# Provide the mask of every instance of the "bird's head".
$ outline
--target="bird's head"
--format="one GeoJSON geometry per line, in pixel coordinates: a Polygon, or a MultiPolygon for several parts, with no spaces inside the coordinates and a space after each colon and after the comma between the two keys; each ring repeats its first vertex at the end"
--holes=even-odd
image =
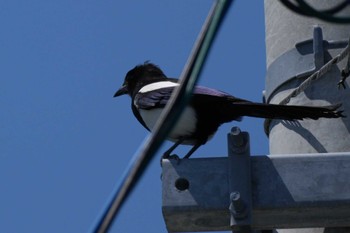
{"type": "Polygon", "coordinates": [[[154,64],[147,62],[144,63],[144,64],[136,66],[127,73],[122,86],[115,94],[114,97],[120,96],[125,94],[129,94],[131,96],[144,86],[148,84],[153,82],[162,80],[166,78],[165,74],[162,71],[159,67],[154,64]]]}

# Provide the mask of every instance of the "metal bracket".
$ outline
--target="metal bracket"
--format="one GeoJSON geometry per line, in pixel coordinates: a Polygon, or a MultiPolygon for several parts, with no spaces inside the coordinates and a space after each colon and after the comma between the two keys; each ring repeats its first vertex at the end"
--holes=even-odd
{"type": "MultiPolygon", "coordinates": [[[[288,88],[297,87],[308,77],[320,69],[327,62],[331,59],[330,55],[325,54],[327,50],[344,48],[348,45],[348,40],[330,41],[323,40],[322,28],[318,26],[315,26],[313,32],[313,39],[303,41],[296,44],[294,48],[283,54],[270,65],[267,71],[266,82],[266,90],[263,91],[263,103],[269,103],[274,96],[276,94],[288,88]]],[[[267,136],[269,136],[270,126],[272,119],[266,119],[264,122],[264,130],[267,136]]]]}
{"type": "Polygon", "coordinates": [[[310,75],[320,69],[331,58],[326,56],[325,51],[332,49],[339,49],[347,47],[348,40],[329,41],[323,40],[322,28],[316,25],[313,30],[313,38],[297,43],[294,48],[284,53],[278,58],[268,67],[266,79],[266,88],[263,99],[265,103],[269,103],[275,94],[278,93],[285,84],[294,81],[296,87],[310,75]]]}
{"type": "Polygon", "coordinates": [[[310,154],[287,154],[263,156],[250,156],[249,147],[249,136],[246,132],[242,132],[236,127],[228,135],[228,144],[229,156],[223,157],[185,159],[180,161],[164,159],[162,165],[163,204],[162,209],[168,232],[226,231],[231,230],[245,232],[251,232],[255,230],[283,228],[338,227],[348,226],[350,221],[350,152],[310,154]]]}
{"type": "Polygon", "coordinates": [[[243,132],[237,127],[233,127],[227,137],[228,139],[228,166],[230,202],[229,210],[231,214],[230,223],[231,228],[239,230],[241,232],[252,232],[250,227],[252,219],[251,215],[252,209],[251,175],[249,134],[247,132],[243,132]]]}

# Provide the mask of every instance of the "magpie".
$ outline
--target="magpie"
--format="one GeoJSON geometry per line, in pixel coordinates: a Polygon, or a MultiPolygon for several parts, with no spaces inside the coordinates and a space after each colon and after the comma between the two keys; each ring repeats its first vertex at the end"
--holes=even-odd
{"type": "MultiPolygon", "coordinates": [[[[212,138],[220,125],[234,120],[239,121],[245,116],[273,119],[290,120],[302,120],[306,118],[313,119],[346,117],[338,110],[341,104],[330,105],[321,107],[311,106],[280,105],[272,104],[257,103],[235,97],[227,93],[206,87],[196,85],[189,103],[185,108],[172,130],[168,136],[168,140],[173,141],[174,145],[169,148],[163,155],[163,158],[169,158],[173,150],[180,144],[193,146],[183,158],[188,158],[202,145],[212,138]]],[[[132,69],[127,73],[122,87],[115,93],[114,97],[128,94],[131,98],[131,106],[133,113],[137,119],[147,130],[151,131],[165,106],[169,100],[173,91],[179,84],[177,79],[172,78],[168,78],[158,66],[148,62],[143,63],[145,64],[138,65],[132,69]]]]}

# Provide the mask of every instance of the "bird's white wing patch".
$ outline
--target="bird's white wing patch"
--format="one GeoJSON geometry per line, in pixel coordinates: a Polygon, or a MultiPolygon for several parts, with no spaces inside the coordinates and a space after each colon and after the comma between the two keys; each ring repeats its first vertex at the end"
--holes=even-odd
{"type": "Polygon", "coordinates": [[[139,90],[140,93],[145,93],[151,91],[157,90],[158,89],[170,87],[174,87],[179,86],[179,85],[180,84],[169,81],[159,81],[161,82],[157,82],[146,85],[139,90]]]}

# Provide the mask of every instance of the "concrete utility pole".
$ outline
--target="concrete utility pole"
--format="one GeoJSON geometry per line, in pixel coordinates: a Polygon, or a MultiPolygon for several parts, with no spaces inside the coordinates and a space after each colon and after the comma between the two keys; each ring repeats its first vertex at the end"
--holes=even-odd
{"type": "MultiPolygon", "coordinates": [[[[341,77],[342,70],[350,64],[347,54],[350,49],[348,45],[350,34],[350,26],[333,24],[297,15],[286,8],[278,0],[265,0],[267,68],[265,99],[267,103],[282,103],[300,105],[315,105],[319,106],[340,103],[347,118],[294,121],[267,121],[265,129],[269,133],[270,145],[270,155],[250,156],[249,134],[235,127],[228,134],[228,157],[186,159],[181,161],[164,159],[162,163],[163,197],[163,215],[169,232],[226,231],[239,231],[243,233],[260,232],[297,233],[350,232],[350,77],[345,83],[346,89],[336,87],[341,77]],[[284,98],[297,90],[302,90],[288,102],[284,98]],[[310,77],[316,77],[308,86],[303,84],[310,77]],[[325,66],[330,68],[324,74],[325,66]]],[[[341,1],[319,0],[310,0],[307,2],[322,9],[328,9],[341,1]]],[[[341,14],[350,15],[350,8],[341,14]]]]}
{"type": "MultiPolygon", "coordinates": [[[[266,47],[267,61],[267,71],[265,100],[269,103],[278,103],[311,74],[319,69],[331,59],[339,54],[348,43],[350,35],[350,24],[333,24],[314,18],[299,15],[289,10],[278,1],[274,0],[265,0],[266,47]]],[[[337,84],[341,78],[341,71],[347,63],[347,58],[345,58],[317,81],[313,82],[306,90],[290,100],[289,104],[300,105],[326,105],[338,103],[343,103],[344,114],[349,117],[341,119],[323,119],[315,121],[307,120],[294,124],[278,121],[271,121],[268,125],[270,148],[270,154],[295,154],[341,152],[350,152],[350,96],[349,79],[345,84],[347,89],[337,88],[337,84]]],[[[276,230],[280,233],[310,233],[333,232],[350,232],[350,220],[348,228],[313,228],[276,230]]],[[[328,9],[343,1],[335,0],[307,0],[308,3],[318,9],[328,9]]],[[[350,16],[350,8],[348,7],[341,13],[350,16]]]]}

